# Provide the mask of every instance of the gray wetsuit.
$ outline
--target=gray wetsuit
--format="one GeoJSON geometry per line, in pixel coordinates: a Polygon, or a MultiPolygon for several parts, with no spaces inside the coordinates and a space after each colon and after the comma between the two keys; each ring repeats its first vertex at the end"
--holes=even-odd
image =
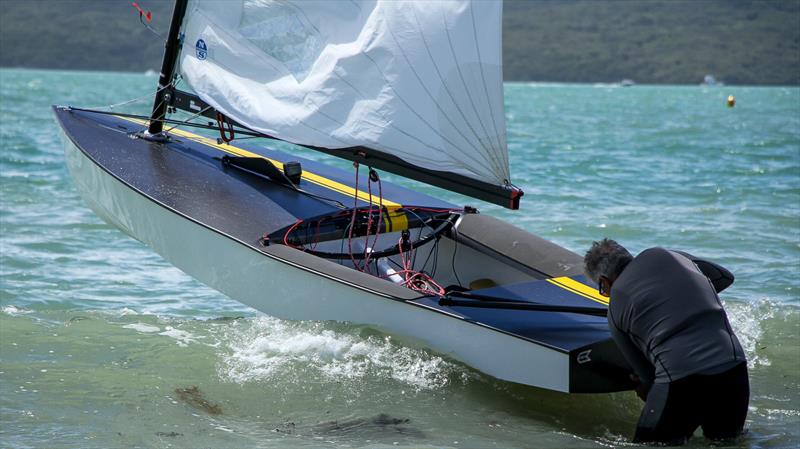
{"type": "Polygon", "coordinates": [[[745,360],[744,352],[730,325],[716,292],[731,283],[721,281],[707,278],[708,270],[699,268],[704,261],[693,262],[691,255],[661,248],[652,248],[642,252],[629,263],[612,285],[608,318],[609,326],[614,340],[643,383],[669,383],[694,374],[717,374],[729,369],[745,360]]]}

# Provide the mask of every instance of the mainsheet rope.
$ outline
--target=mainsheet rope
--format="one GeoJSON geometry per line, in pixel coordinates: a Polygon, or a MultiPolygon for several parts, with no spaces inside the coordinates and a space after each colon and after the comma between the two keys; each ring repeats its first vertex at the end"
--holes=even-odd
{"type": "MultiPolygon", "coordinates": [[[[366,210],[367,216],[367,222],[364,240],[363,265],[356,260],[353,247],[353,234],[359,213],[358,200],[358,195],[354,195],[354,203],[347,232],[348,254],[355,270],[371,274],[370,267],[370,260],[373,250],[379,240],[384,214],[381,179],[377,172],[369,166],[369,173],[367,182],[368,198],[369,204],[366,210]],[[377,210],[378,215],[377,222],[373,223],[373,215],[376,211],[372,185],[376,183],[378,191],[377,210]],[[370,245],[370,235],[373,231],[373,224],[375,224],[374,237],[370,245]]],[[[397,243],[402,269],[393,273],[381,274],[381,278],[387,279],[394,275],[399,275],[404,279],[398,284],[427,295],[444,296],[446,291],[428,274],[414,269],[414,249],[413,242],[401,236],[397,243]]],[[[296,246],[290,243],[289,236],[305,221],[299,218],[284,234],[283,241],[284,245],[303,251],[307,249],[303,246],[296,246]]],[[[357,193],[359,186],[360,164],[354,161],[355,177],[354,187],[357,193]]],[[[415,210],[434,212],[452,211],[450,210],[419,207],[415,210]]],[[[318,234],[313,237],[312,249],[316,247],[318,240],[318,234]]],[[[316,223],[317,234],[319,233],[320,222],[316,223]]]]}
{"type": "Polygon", "coordinates": [[[356,217],[358,212],[358,205],[359,167],[360,163],[354,161],[353,165],[355,169],[355,187],[354,202],[353,211],[350,224],[348,231],[348,252],[354,267],[360,271],[364,271],[359,264],[358,264],[353,256],[352,242],[352,238],[353,230],[355,226],[356,217]]]}

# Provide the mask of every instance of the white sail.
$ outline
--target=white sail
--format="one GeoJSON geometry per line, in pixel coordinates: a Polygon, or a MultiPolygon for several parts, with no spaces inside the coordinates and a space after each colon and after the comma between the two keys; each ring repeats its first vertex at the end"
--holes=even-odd
{"type": "Polygon", "coordinates": [[[180,68],[182,76],[201,98],[226,115],[248,127],[290,142],[332,149],[361,146],[387,153],[421,168],[455,173],[499,186],[509,182],[501,66],[502,1],[388,1],[334,0],[312,1],[272,0],[195,0],[190,3],[184,24],[184,37],[180,68]]]}

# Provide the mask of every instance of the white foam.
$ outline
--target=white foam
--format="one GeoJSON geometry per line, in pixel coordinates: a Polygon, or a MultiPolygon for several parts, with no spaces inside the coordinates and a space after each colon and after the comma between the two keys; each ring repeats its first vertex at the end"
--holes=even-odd
{"type": "Polygon", "coordinates": [[[190,333],[189,332],[174,328],[170,326],[166,326],[165,331],[159,333],[159,335],[164,335],[176,339],[178,345],[184,347],[188,346],[188,344],[196,342],[197,337],[190,333]]]}
{"type": "Polygon", "coordinates": [[[142,323],[134,323],[132,324],[124,325],[123,328],[136,330],[136,331],[144,333],[149,333],[161,331],[160,327],[150,325],[142,323]]]}
{"type": "Polygon", "coordinates": [[[298,370],[312,370],[316,375],[330,380],[357,379],[373,376],[393,379],[419,389],[434,389],[445,385],[461,370],[458,366],[424,350],[400,346],[392,342],[390,338],[382,338],[375,336],[364,337],[356,334],[355,328],[353,334],[326,329],[323,324],[290,322],[268,317],[260,317],[241,323],[236,323],[227,330],[222,347],[222,361],[219,367],[220,375],[223,379],[238,383],[283,378],[298,370]]]}
{"type": "Polygon", "coordinates": [[[32,311],[31,310],[21,309],[11,305],[0,308],[0,311],[8,315],[14,316],[32,313],[32,311]]]}
{"type": "Polygon", "coordinates": [[[776,305],[766,298],[755,302],[741,303],[725,305],[726,310],[732,327],[744,350],[748,361],[748,367],[752,369],[757,365],[768,366],[772,364],[765,355],[757,353],[760,342],[763,338],[764,334],[763,322],[774,317],[776,308],[776,305]]]}
{"type": "Polygon", "coordinates": [[[800,417],[800,410],[774,409],[764,409],[764,410],[770,419],[774,419],[775,415],[781,415],[787,417],[800,417]]]}

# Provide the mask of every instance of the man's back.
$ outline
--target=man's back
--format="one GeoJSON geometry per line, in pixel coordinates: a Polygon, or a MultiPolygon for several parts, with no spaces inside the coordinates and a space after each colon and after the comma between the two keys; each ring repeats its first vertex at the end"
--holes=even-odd
{"type": "MultiPolygon", "coordinates": [[[[745,360],[744,352],[732,330],[714,289],[708,279],[691,260],[678,253],[660,248],[652,248],[644,251],[631,261],[615,281],[612,288],[609,315],[609,324],[613,333],[622,334],[635,346],[621,349],[628,354],[636,350],[655,367],[655,381],[660,383],[674,381],[693,374],[712,374],[723,371],[745,360]]],[[[634,367],[645,382],[652,380],[653,372],[643,372],[643,363],[634,367]]]]}

